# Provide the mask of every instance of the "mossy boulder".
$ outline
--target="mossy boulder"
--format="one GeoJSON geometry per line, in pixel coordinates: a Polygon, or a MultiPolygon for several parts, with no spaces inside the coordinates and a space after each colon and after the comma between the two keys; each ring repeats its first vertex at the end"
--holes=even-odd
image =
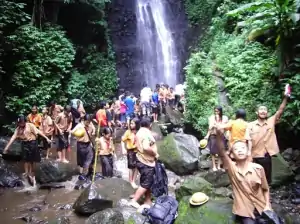
{"type": "Polygon", "coordinates": [[[198,166],[199,148],[198,149],[199,144],[198,140],[194,136],[181,133],[172,133],[165,137],[163,141],[158,142],[158,152],[160,156],[159,158],[165,165],[168,169],[172,171],[178,175],[183,175],[190,174],[197,170],[198,166]]]}
{"type": "Polygon", "coordinates": [[[179,204],[178,215],[177,220],[176,218],[175,224],[184,224],[182,223],[191,224],[234,224],[232,217],[232,201],[226,198],[215,200],[211,199],[206,203],[200,206],[190,206],[189,201],[190,196],[185,196],[187,197],[183,197],[179,204]]]}
{"type": "Polygon", "coordinates": [[[198,176],[193,176],[191,177],[186,179],[180,187],[175,191],[176,195],[176,199],[179,200],[185,196],[191,195],[197,192],[202,192],[208,195],[212,195],[213,193],[212,184],[208,182],[203,178],[198,176]]]}
{"type": "Polygon", "coordinates": [[[230,185],[230,181],[227,173],[220,170],[216,172],[209,172],[202,177],[213,185],[213,187],[219,188],[217,187],[226,187],[230,185]]]}
{"type": "Polygon", "coordinates": [[[287,183],[288,182],[293,180],[294,174],[288,164],[284,159],[281,154],[277,154],[277,155],[272,157],[272,186],[280,186],[287,183]]]}

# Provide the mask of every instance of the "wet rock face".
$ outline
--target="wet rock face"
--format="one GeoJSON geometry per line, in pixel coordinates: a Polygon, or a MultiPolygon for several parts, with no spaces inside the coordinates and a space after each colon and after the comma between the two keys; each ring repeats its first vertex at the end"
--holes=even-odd
{"type": "Polygon", "coordinates": [[[43,184],[48,183],[59,182],[63,182],[68,180],[72,178],[72,176],[76,174],[76,168],[75,166],[71,164],[67,164],[59,162],[53,160],[49,160],[43,159],[39,165],[38,165],[36,173],[36,178],[38,182],[43,184]]]}
{"type": "Polygon", "coordinates": [[[129,198],[130,195],[134,193],[134,191],[130,183],[122,179],[116,178],[110,178],[106,179],[97,181],[92,185],[84,190],[77,200],[74,202],[73,208],[77,214],[86,215],[90,215],[96,212],[115,207],[118,201],[123,198],[129,198]]]}
{"type": "MultiPolygon", "coordinates": [[[[109,28],[117,63],[117,69],[119,77],[119,87],[132,91],[135,93],[139,93],[142,85],[144,75],[139,68],[143,63],[140,56],[142,50],[137,41],[137,34],[136,1],[112,0],[109,6],[108,13],[108,22],[109,28]]],[[[183,80],[182,70],[189,54],[187,38],[189,29],[188,22],[182,0],[172,0],[163,2],[166,4],[166,10],[170,12],[166,15],[166,19],[171,30],[176,44],[176,49],[179,60],[180,68],[180,74],[177,78],[181,83],[183,80]]]]}

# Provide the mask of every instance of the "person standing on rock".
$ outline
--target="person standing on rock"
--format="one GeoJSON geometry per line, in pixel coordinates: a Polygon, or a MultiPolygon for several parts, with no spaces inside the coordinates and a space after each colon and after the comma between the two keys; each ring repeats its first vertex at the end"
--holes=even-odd
{"type": "MultiPolygon", "coordinates": [[[[52,140],[53,139],[54,125],[53,121],[49,115],[48,114],[48,108],[46,107],[45,106],[42,110],[42,118],[40,128],[41,132],[50,139],[52,140]]],[[[46,150],[46,159],[50,158],[49,157],[50,152],[51,148],[51,144],[49,144],[44,138],[43,145],[44,150],[46,150]]]]}
{"type": "Polygon", "coordinates": [[[158,121],[159,105],[159,100],[158,91],[159,90],[155,89],[152,95],[152,100],[151,102],[152,106],[152,110],[153,122],[157,123],[158,121]]]}
{"type": "Polygon", "coordinates": [[[75,126],[71,133],[72,134],[76,133],[81,128],[84,132],[83,136],[75,136],[77,139],[77,164],[79,168],[80,177],[84,179],[87,174],[88,174],[88,170],[92,162],[94,155],[93,149],[92,146],[92,142],[91,137],[95,135],[95,127],[92,122],[92,116],[87,114],[81,119],[81,122],[75,126]]]}
{"type": "Polygon", "coordinates": [[[252,146],[252,153],[253,161],[263,166],[265,170],[266,176],[269,184],[271,184],[272,172],[272,157],[279,153],[279,148],[275,132],[275,126],[279,121],[282,114],[287,104],[288,100],[290,96],[290,90],[291,89],[287,88],[284,95],[285,95],[283,100],[279,108],[276,113],[272,116],[268,118],[268,111],[267,107],[262,105],[258,107],[256,112],[257,116],[257,120],[250,123],[247,129],[248,140],[252,146]]]}
{"type": "Polygon", "coordinates": [[[246,138],[246,131],[248,123],[245,121],[246,117],[246,111],[243,109],[238,109],[236,112],[236,120],[231,120],[227,123],[218,125],[218,129],[223,129],[230,132],[229,145],[229,149],[231,149],[234,142],[236,141],[245,140],[246,138]]]}
{"type": "Polygon", "coordinates": [[[135,102],[131,96],[130,92],[128,91],[126,91],[126,97],[124,101],[124,102],[126,106],[126,119],[127,127],[131,126],[130,125],[130,120],[134,118],[135,104],[135,102]]]}
{"type": "MultiPolygon", "coordinates": [[[[209,117],[208,121],[209,125],[209,127],[207,135],[205,137],[208,141],[208,145],[207,147],[209,148],[211,156],[212,156],[212,170],[214,171],[221,170],[221,160],[218,156],[217,158],[218,153],[218,149],[216,139],[216,134],[218,125],[225,124],[228,122],[228,117],[223,115],[223,108],[220,106],[218,106],[214,108],[214,112],[215,114],[209,117]],[[216,162],[217,160],[217,164],[216,166],[216,162]]],[[[226,143],[226,139],[223,133],[223,139],[225,145],[226,143]]]]}
{"type": "Polygon", "coordinates": [[[238,223],[247,224],[255,224],[257,218],[261,215],[263,211],[271,210],[270,195],[269,188],[264,169],[261,165],[250,162],[248,158],[251,154],[251,152],[248,147],[246,141],[235,141],[232,147],[232,154],[235,160],[234,163],[227,154],[224,139],[223,132],[217,129],[216,136],[216,141],[218,150],[228,174],[232,186],[233,196],[233,207],[232,211],[235,216],[238,223]]]}
{"type": "Polygon", "coordinates": [[[38,147],[37,140],[38,135],[39,135],[47,140],[46,141],[50,144],[51,142],[52,141],[39,130],[36,128],[34,124],[27,122],[25,116],[21,115],[20,115],[17,121],[17,127],[13,135],[9,141],[4,149],[3,153],[6,154],[9,148],[16,139],[20,139],[22,142],[22,147],[24,166],[25,173],[22,175],[29,178],[33,186],[36,182],[35,179],[35,171],[36,163],[39,163],[41,160],[40,151],[38,147]]]}
{"type": "Polygon", "coordinates": [[[150,103],[152,95],[152,92],[150,87],[145,83],[144,82],[143,87],[140,93],[140,99],[142,110],[142,116],[146,116],[150,117],[151,109],[150,103]]]}
{"type": "Polygon", "coordinates": [[[148,118],[143,118],[140,123],[141,127],[136,136],[136,141],[138,151],[137,156],[136,166],[140,174],[140,186],[135,193],[132,200],[129,203],[130,206],[137,208],[140,206],[137,201],[145,194],[145,199],[144,203],[152,206],[151,195],[151,188],[154,181],[155,170],[155,166],[156,160],[159,156],[157,152],[157,148],[155,140],[150,129],[151,127],[151,120],[148,118]]]}
{"type": "Polygon", "coordinates": [[[138,172],[136,168],[136,160],[137,160],[136,156],[137,152],[136,139],[136,134],[140,127],[140,122],[138,118],[135,118],[131,120],[130,125],[128,129],[124,134],[122,137],[122,142],[126,143],[127,155],[128,166],[129,172],[129,180],[131,184],[134,189],[138,188],[138,187],[135,182],[138,172]]]}
{"type": "Polygon", "coordinates": [[[71,130],[72,126],[72,122],[73,118],[71,112],[71,106],[67,105],[69,106],[65,106],[64,111],[59,114],[56,118],[54,123],[57,129],[58,133],[58,146],[57,150],[58,156],[57,162],[58,161],[65,163],[69,163],[69,162],[66,158],[66,152],[68,148],[70,143],[69,140],[69,134],[71,130]]]}
{"type": "Polygon", "coordinates": [[[102,168],[102,175],[105,177],[113,177],[113,156],[115,152],[115,148],[113,143],[112,134],[113,133],[111,128],[107,127],[105,127],[104,129],[103,127],[102,136],[98,139],[95,140],[97,141],[100,147],[100,148],[95,150],[99,150],[100,159],[102,168]]]}
{"type": "Polygon", "coordinates": [[[42,118],[40,114],[38,113],[38,109],[36,105],[35,105],[33,106],[32,107],[32,111],[27,117],[28,122],[29,122],[35,125],[37,129],[38,128],[39,128],[41,124],[41,120],[42,118]]]}

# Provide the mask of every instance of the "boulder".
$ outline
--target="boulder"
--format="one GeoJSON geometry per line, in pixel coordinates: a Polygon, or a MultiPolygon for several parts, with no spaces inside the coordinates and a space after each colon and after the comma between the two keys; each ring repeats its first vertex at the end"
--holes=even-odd
{"type": "Polygon", "coordinates": [[[291,148],[289,148],[287,149],[281,153],[283,157],[286,161],[291,161],[293,158],[293,149],[291,148]]]}
{"type": "Polygon", "coordinates": [[[122,214],[124,218],[126,224],[144,224],[145,219],[146,219],[142,214],[137,212],[137,209],[130,206],[128,206],[129,200],[123,199],[121,199],[117,204],[117,208],[122,214]]]}
{"type": "Polygon", "coordinates": [[[213,188],[213,195],[216,197],[228,197],[232,198],[232,190],[229,189],[224,187],[219,187],[221,188],[213,188]]]}
{"type": "Polygon", "coordinates": [[[158,141],[162,140],[164,136],[161,130],[161,128],[158,123],[153,123],[151,127],[151,129],[153,136],[154,137],[156,141],[158,141]]]}
{"type": "Polygon", "coordinates": [[[58,217],[60,218],[56,218],[56,220],[49,221],[49,224],[71,224],[71,220],[67,217],[58,217]]]}
{"type": "Polygon", "coordinates": [[[183,114],[180,112],[176,110],[173,110],[171,107],[167,106],[166,107],[166,116],[167,116],[174,127],[183,126],[183,114]]]}
{"type": "Polygon", "coordinates": [[[183,175],[192,173],[198,169],[198,163],[199,151],[198,147],[199,143],[195,136],[179,133],[172,133],[166,136],[162,142],[158,142],[158,152],[160,156],[159,158],[165,165],[168,169],[174,172],[178,175],[183,175]]]}
{"type": "Polygon", "coordinates": [[[91,215],[85,223],[88,224],[124,224],[125,222],[122,213],[116,209],[113,209],[109,208],[102,211],[97,212],[91,215]]]}
{"type": "Polygon", "coordinates": [[[279,186],[293,180],[293,177],[294,175],[288,164],[281,155],[282,154],[277,154],[277,155],[272,157],[272,186],[279,186]]]}
{"type": "Polygon", "coordinates": [[[47,160],[45,159],[41,161],[41,163],[37,166],[36,177],[37,181],[42,184],[56,182],[63,182],[71,179],[73,175],[77,174],[76,173],[76,168],[74,165],[70,164],[63,163],[52,160],[47,160]]]}
{"type": "Polygon", "coordinates": [[[192,176],[188,178],[187,178],[179,188],[175,190],[176,195],[176,199],[179,200],[183,197],[186,196],[191,195],[197,192],[202,192],[208,195],[212,195],[212,184],[207,181],[203,178],[199,176],[192,176]]]}
{"type": "Polygon", "coordinates": [[[202,160],[198,161],[198,169],[201,170],[210,170],[208,169],[212,168],[212,162],[209,158],[209,160],[202,160]]]}
{"type": "MultiPolygon", "coordinates": [[[[7,150],[7,154],[3,154],[3,159],[7,160],[16,161],[20,161],[22,158],[22,150],[21,141],[17,140],[10,146],[10,147],[8,151],[7,150]]],[[[5,147],[10,139],[9,137],[0,137],[0,153],[2,153],[5,147]]]]}
{"type": "Polygon", "coordinates": [[[227,173],[220,170],[216,172],[209,172],[202,177],[207,181],[212,184],[212,186],[216,188],[221,187],[226,187],[230,185],[230,181],[227,173]]]}
{"type": "Polygon", "coordinates": [[[24,186],[22,179],[14,172],[7,166],[3,160],[4,159],[0,159],[0,187],[6,188],[10,188],[24,186]]]}
{"type": "Polygon", "coordinates": [[[182,223],[191,224],[220,224],[224,223],[229,224],[233,224],[232,213],[232,201],[226,198],[218,199],[211,199],[206,203],[200,206],[190,206],[189,201],[190,196],[182,198],[179,204],[178,212],[178,216],[174,224],[184,224],[182,223]]]}
{"type": "Polygon", "coordinates": [[[276,212],[278,216],[285,220],[285,223],[288,224],[298,224],[300,223],[300,219],[299,212],[297,216],[297,214],[292,214],[288,212],[286,208],[282,204],[278,204],[272,203],[272,207],[275,212],[276,212]]]}
{"type": "Polygon", "coordinates": [[[130,183],[122,179],[116,178],[109,178],[107,179],[99,180],[92,184],[84,190],[74,203],[73,208],[77,214],[86,215],[90,215],[99,211],[105,210],[106,209],[115,207],[118,201],[123,198],[127,198],[134,193],[134,189],[132,187],[130,183]]]}

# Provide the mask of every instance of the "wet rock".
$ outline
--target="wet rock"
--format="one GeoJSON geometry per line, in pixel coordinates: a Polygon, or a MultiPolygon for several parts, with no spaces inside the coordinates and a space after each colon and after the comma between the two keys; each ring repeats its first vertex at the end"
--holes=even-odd
{"type": "Polygon", "coordinates": [[[226,187],[230,185],[230,181],[227,173],[220,170],[219,171],[213,172],[209,172],[205,175],[202,177],[206,180],[214,186],[212,187],[217,187],[215,188],[222,187],[226,187]]]}
{"type": "Polygon", "coordinates": [[[181,179],[180,177],[173,172],[169,170],[166,169],[166,171],[168,178],[168,183],[169,187],[176,187],[174,186],[178,183],[180,183],[181,179]]]}
{"type": "Polygon", "coordinates": [[[176,195],[176,199],[179,200],[185,196],[191,195],[194,193],[198,192],[202,192],[208,195],[212,195],[212,184],[207,181],[203,178],[198,176],[192,176],[184,180],[183,184],[175,191],[176,195]]]}
{"type": "Polygon", "coordinates": [[[31,208],[28,210],[32,212],[37,212],[42,210],[41,206],[35,206],[31,208]]]}
{"type": "MultiPolygon", "coordinates": [[[[78,190],[87,188],[91,183],[92,181],[92,177],[91,175],[89,176],[84,180],[77,180],[77,183],[76,181],[74,189],[78,190]]],[[[104,178],[101,173],[97,172],[96,171],[95,177],[95,181],[99,180],[103,180],[104,178]]]]}
{"type": "Polygon", "coordinates": [[[151,129],[153,136],[154,137],[156,141],[158,141],[162,140],[164,136],[158,123],[153,123],[151,127],[151,129]]]}
{"type": "MultiPolygon", "coordinates": [[[[3,154],[3,159],[7,160],[16,161],[20,161],[22,157],[22,151],[21,142],[17,140],[10,146],[8,153],[7,151],[7,154],[3,154]]],[[[10,139],[9,137],[0,137],[0,153],[2,153],[5,147],[10,139]]]]}
{"type": "Polygon", "coordinates": [[[206,203],[200,206],[190,206],[189,201],[190,196],[182,198],[179,204],[178,215],[177,220],[176,218],[175,224],[192,223],[216,224],[222,223],[233,224],[232,215],[232,201],[226,198],[215,200],[216,199],[211,199],[206,203]]]}
{"type": "Polygon", "coordinates": [[[207,170],[211,168],[212,166],[212,161],[210,160],[202,160],[204,161],[199,161],[198,164],[198,169],[201,170],[207,170]]]}
{"type": "Polygon", "coordinates": [[[280,186],[285,184],[293,180],[293,177],[294,175],[288,164],[280,154],[276,155],[278,156],[273,156],[272,159],[272,186],[280,186]]]}
{"type": "Polygon", "coordinates": [[[229,189],[225,187],[222,187],[218,188],[214,188],[213,191],[213,195],[216,197],[228,197],[232,198],[232,191],[229,189]]]}
{"type": "Polygon", "coordinates": [[[51,224],[71,224],[71,220],[67,217],[60,217],[55,220],[53,220],[49,222],[46,223],[51,224]]]}
{"type": "Polygon", "coordinates": [[[72,205],[70,204],[65,204],[67,205],[63,205],[58,208],[61,210],[71,210],[72,209],[72,205]]]}
{"type": "Polygon", "coordinates": [[[22,179],[8,167],[5,163],[1,157],[0,159],[0,187],[9,188],[24,186],[22,179]]]}
{"type": "Polygon", "coordinates": [[[144,222],[146,218],[141,214],[137,212],[137,209],[130,206],[128,206],[129,200],[125,199],[121,199],[117,204],[117,208],[122,214],[124,218],[125,222],[125,223],[130,224],[144,224],[144,222]]]}
{"type": "Polygon", "coordinates": [[[166,136],[162,142],[158,142],[158,152],[160,156],[159,158],[165,165],[168,169],[174,172],[178,175],[190,174],[194,171],[198,169],[198,165],[199,149],[198,150],[199,142],[194,136],[181,133],[172,133],[166,136]]]}
{"type": "Polygon", "coordinates": [[[48,160],[44,159],[46,160],[42,160],[40,164],[38,165],[36,174],[36,178],[38,182],[43,184],[47,183],[58,182],[63,182],[68,180],[72,178],[72,176],[76,174],[76,169],[73,164],[68,164],[59,162],[52,160],[48,160]]]}
{"type": "Polygon", "coordinates": [[[166,107],[166,116],[167,116],[174,127],[183,126],[183,114],[180,112],[176,110],[173,110],[171,107],[167,106],[166,107]]]}
{"type": "Polygon", "coordinates": [[[288,161],[291,161],[293,158],[293,149],[291,148],[286,149],[284,152],[281,153],[284,159],[288,161]]]}
{"type": "Polygon", "coordinates": [[[289,213],[287,209],[282,204],[278,204],[272,203],[272,207],[279,217],[283,218],[287,224],[299,224],[300,222],[300,218],[299,213],[297,214],[293,214],[289,213]]]}
{"type": "Polygon", "coordinates": [[[125,222],[122,213],[116,209],[113,209],[109,208],[102,211],[97,212],[90,216],[86,222],[86,224],[124,224],[125,222]]]}
{"type": "Polygon", "coordinates": [[[74,203],[73,208],[77,214],[86,215],[90,215],[96,212],[115,207],[118,201],[123,198],[129,198],[130,195],[134,193],[134,190],[130,184],[130,183],[122,179],[116,178],[110,178],[106,179],[97,181],[88,188],[85,189],[74,203]]]}

